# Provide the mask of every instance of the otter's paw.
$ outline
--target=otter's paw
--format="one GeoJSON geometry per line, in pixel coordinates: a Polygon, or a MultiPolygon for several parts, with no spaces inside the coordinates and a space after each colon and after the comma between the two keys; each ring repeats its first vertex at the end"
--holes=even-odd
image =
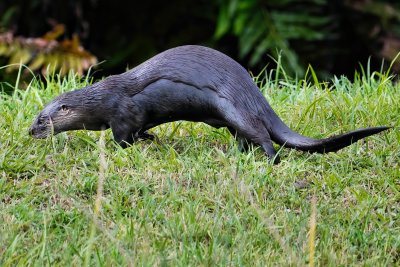
{"type": "Polygon", "coordinates": [[[155,139],[155,135],[151,134],[146,131],[139,133],[137,137],[138,139],[145,140],[153,140],[155,139]]]}

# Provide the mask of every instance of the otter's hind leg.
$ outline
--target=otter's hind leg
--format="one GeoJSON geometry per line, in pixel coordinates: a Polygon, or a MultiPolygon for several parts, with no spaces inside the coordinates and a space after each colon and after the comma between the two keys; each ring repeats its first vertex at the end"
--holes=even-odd
{"type": "Polygon", "coordinates": [[[247,143],[251,143],[259,145],[270,160],[273,160],[273,163],[276,164],[280,162],[280,159],[275,150],[273,146],[271,138],[267,130],[264,126],[263,122],[255,116],[246,112],[237,112],[236,116],[234,116],[234,119],[226,118],[230,127],[227,128],[232,132],[237,134],[235,135],[239,137],[239,143],[241,138],[243,140],[247,143]]]}
{"type": "Polygon", "coordinates": [[[236,130],[231,127],[228,127],[229,132],[233,135],[238,143],[238,148],[240,152],[247,152],[249,151],[251,146],[256,144],[254,144],[254,143],[244,137],[239,135],[236,130]]]}
{"type": "Polygon", "coordinates": [[[266,155],[267,155],[270,161],[271,159],[273,163],[276,164],[280,162],[280,158],[277,154],[275,149],[273,146],[271,138],[269,134],[266,130],[263,129],[261,129],[265,131],[259,132],[258,132],[256,137],[255,137],[253,142],[259,144],[263,150],[266,155]]]}

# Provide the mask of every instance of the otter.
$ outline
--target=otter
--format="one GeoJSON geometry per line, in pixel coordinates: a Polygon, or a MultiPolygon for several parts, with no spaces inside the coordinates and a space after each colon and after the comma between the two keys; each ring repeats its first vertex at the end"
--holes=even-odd
{"type": "Polygon", "coordinates": [[[154,139],[147,130],[161,124],[178,120],[202,122],[217,128],[226,127],[240,143],[240,147],[245,150],[252,144],[260,146],[270,160],[277,164],[280,160],[272,141],[282,146],[304,151],[321,153],[334,152],[363,138],[391,128],[386,126],[360,129],[324,139],[316,139],[303,136],[293,131],[282,121],[271,107],[247,71],[237,62],[225,54],[207,47],[192,45],[186,45],[167,50],[153,57],[136,67],[122,74],[110,76],[98,82],[80,89],[62,94],[45,106],[33,123],[30,129],[31,136],[35,138],[43,138],[66,131],[83,129],[90,130],[102,130],[111,128],[115,141],[124,148],[139,139],[154,139]]]}

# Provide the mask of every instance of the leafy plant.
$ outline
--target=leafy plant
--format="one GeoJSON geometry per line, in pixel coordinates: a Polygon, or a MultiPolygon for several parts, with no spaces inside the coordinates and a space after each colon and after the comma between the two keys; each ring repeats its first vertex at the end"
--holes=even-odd
{"type": "MultiPolygon", "coordinates": [[[[269,1],[253,0],[219,0],[219,13],[214,38],[219,40],[226,36],[232,35],[238,38],[239,55],[244,61],[249,60],[249,66],[265,66],[265,55],[272,55],[275,59],[282,50],[283,56],[283,64],[289,73],[303,75],[309,64],[315,66],[319,71],[320,76],[327,78],[336,73],[341,74],[346,73],[350,75],[359,62],[366,63],[367,57],[372,56],[372,65],[375,70],[380,67],[382,59],[391,62],[400,50],[400,5],[389,1],[344,1],[310,0],[303,1],[289,0],[273,0],[269,1]]],[[[392,70],[396,72],[400,70],[400,63],[394,62],[392,70]]]]}
{"type": "Polygon", "coordinates": [[[305,42],[326,39],[329,31],[324,30],[332,19],[330,16],[321,16],[315,11],[319,11],[324,7],[325,1],[315,0],[305,1],[309,8],[304,9],[293,1],[288,0],[280,1],[275,0],[271,1],[247,0],[223,0],[219,1],[220,9],[214,38],[219,39],[228,34],[232,34],[238,37],[239,41],[239,50],[241,58],[250,57],[249,63],[253,66],[260,62],[263,56],[267,54],[277,57],[280,50],[284,51],[286,58],[291,59],[286,62],[291,71],[299,73],[303,72],[299,58],[289,42],[292,40],[304,40],[305,42]]]}
{"type": "Polygon", "coordinates": [[[83,74],[83,72],[89,69],[92,65],[97,63],[97,58],[81,46],[77,35],[73,35],[72,39],[65,39],[57,42],[57,38],[63,34],[65,30],[64,25],[56,25],[53,30],[45,34],[43,37],[37,38],[15,37],[12,32],[7,32],[0,35],[0,56],[9,58],[8,63],[11,67],[6,70],[10,72],[18,69],[20,64],[26,64],[30,70],[34,71],[39,70],[44,74],[49,71],[52,72],[58,72],[63,76],[71,70],[79,74],[83,74]]]}

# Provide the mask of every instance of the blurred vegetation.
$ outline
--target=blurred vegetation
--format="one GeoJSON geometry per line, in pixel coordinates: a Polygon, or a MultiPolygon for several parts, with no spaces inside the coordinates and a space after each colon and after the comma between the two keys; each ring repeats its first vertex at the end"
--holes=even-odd
{"type": "Polygon", "coordinates": [[[261,61],[263,55],[270,54],[276,58],[280,50],[285,52],[288,68],[299,73],[303,72],[304,70],[299,61],[299,57],[291,46],[289,41],[296,40],[302,40],[306,42],[328,39],[329,30],[327,28],[332,22],[332,16],[328,15],[323,16],[323,9],[327,1],[308,1],[306,9],[304,4],[300,5],[292,5],[297,1],[289,1],[275,0],[269,1],[247,0],[222,0],[220,3],[220,8],[215,35],[217,39],[229,33],[237,36],[239,45],[239,53],[240,59],[250,55],[249,63],[251,67],[261,61]]]}
{"type": "Polygon", "coordinates": [[[47,33],[42,38],[32,38],[16,37],[10,32],[0,34],[0,56],[4,56],[9,58],[8,64],[10,67],[5,69],[8,72],[19,69],[19,64],[27,64],[27,67],[32,71],[40,70],[44,75],[49,71],[59,73],[63,76],[71,70],[81,75],[93,65],[97,63],[96,57],[84,50],[80,43],[77,35],[73,35],[72,40],[66,39],[60,42],[56,40],[64,31],[64,25],[57,25],[52,31],[47,33]]]}
{"type": "MultiPolygon", "coordinates": [[[[388,62],[392,61],[400,50],[400,2],[395,1],[359,0],[355,1],[303,0],[227,0],[209,1],[203,0],[191,1],[177,0],[165,2],[157,1],[92,1],[1,0],[0,5],[0,32],[4,32],[0,40],[0,65],[22,61],[35,70],[41,71],[47,63],[54,63],[66,73],[70,67],[79,72],[84,72],[90,64],[96,63],[94,55],[102,62],[95,75],[102,76],[121,72],[138,64],[155,54],[171,47],[186,44],[200,44],[210,46],[222,51],[239,60],[242,65],[256,73],[267,65],[273,68],[274,60],[281,52],[285,69],[292,75],[303,75],[310,64],[324,78],[342,74],[352,76],[360,64],[364,65],[369,60],[373,69],[380,69],[384,58],[388,62]],[[64,30],[50,40],[45,38],[47,32],[51,32],[61,26],[64,30]],[[27,46],[27,41],[46,39],[44,46],[27,46]],[[57,42],[52,51],[48,51],[49,44],[57,42]],[[12,41],[5,42],[4,36],[12,36],[12,41]],[[3,52],[6,45],[8,52],[3,52]]],[[[400,71],[400,64],[395,63],[392,70],[396,72],[400,71]]],[[[7,74],[3,70],[0,74],[0,79],[4,80],[7,74]]]]}
{"type": "MultiPolygon", "coordinates": [[[[267,53],[277,59],[279,53],[283,51],[285,61],[284,65],[290,71],[302,75],[307,65],[311,64],[326,76],[334,74],[353,74],[355,68],[359,62],[365,63],[371,55],[376,66],[379,66],[381,59],[392,61],[400,50],[400,3],[390,5],[390,1],[345,1],[311,0],[300,1],[290,0],[272,0],[268,1],[254,0],[219,0],[220,5],[215,37],[218,39],[227,34],[231,34],[237,37],[239,46],[239,57],[248,59],[249,65],[253,66],[262,63],[267,53]]],[[[395,63],[395,71],[399,71],[400,65],[395,63]]]]}

